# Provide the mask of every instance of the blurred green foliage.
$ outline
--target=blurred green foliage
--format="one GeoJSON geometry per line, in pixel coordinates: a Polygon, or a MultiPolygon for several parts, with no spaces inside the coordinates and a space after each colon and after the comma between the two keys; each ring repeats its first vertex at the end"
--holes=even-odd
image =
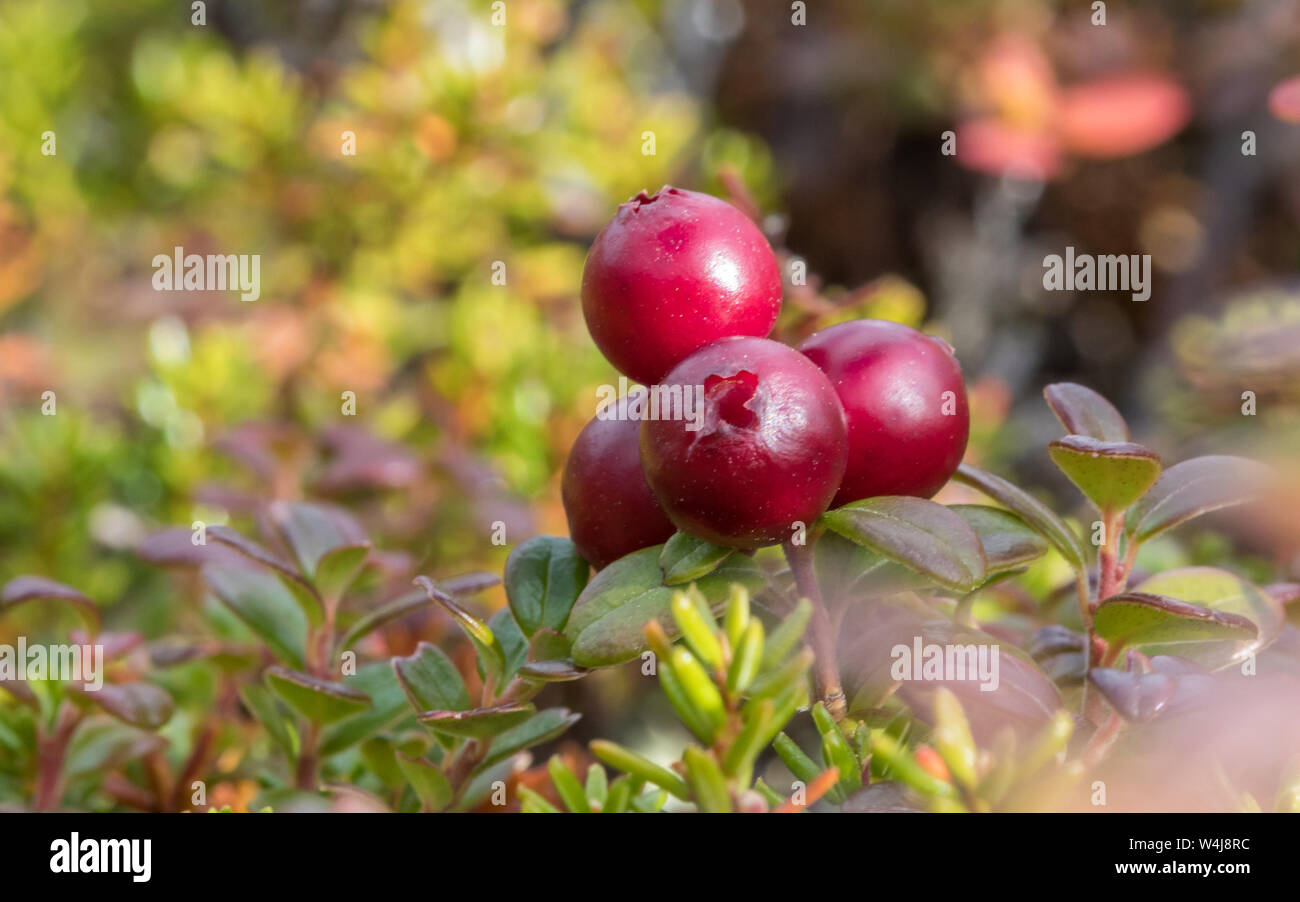
{"type": "Polygon", "coordinates": [[[509,28],[493,26],[487,2],[345,4],[305,64],[294,42],[309,3],[274,11],[209,2],[207,25],[191,25],[187,3],[71,1],[0,6],[0,233],[0,411],[0,574],[55,573],[107,601],[152,578],[125,553],[133,533],[222,512],[193,506],[194,489],[235,472],[210,443],[247,420],[295,424],[308,433],[354,423],[416,451],[429,482],[403,487],[407,497],[433,503],[401,537],[431,564],[499,563],[504,550],[490,545],[484,494],[519,500],[521,529],[563,528],[554,480],[569,442],[593,409],[596,385],[616,378],[587,338],[576,299],[586,244],[622,199],[672,180],[700,181],[730,165],[764,198],[770,197],[770,162],[755,140],[710,126],[705,110],[679,84],[652,25],[658,3],[601,3],[574,10],[557,0],[518,0],[508,5],[509,28]],[[243,304],[234,292],[154,292],[151,260],[177,246],[194,253],[260,254],[262,298],[243,304]],[[356,419],[342,417],[342,395],[356,393],[356,419]],[[44,391],[56,392],[57,415],[39,411],[44,391]],[[465,477],[465,465],[482,474],[491,491],[465,477]],[[43,154],[45,131],[54,131],[56,154],[43,154]],[[654,155],[643,153],[647,130],[654,133],[654,155]],[[234,33],[222,23],[233,17],[248,27],[234,33]]]}

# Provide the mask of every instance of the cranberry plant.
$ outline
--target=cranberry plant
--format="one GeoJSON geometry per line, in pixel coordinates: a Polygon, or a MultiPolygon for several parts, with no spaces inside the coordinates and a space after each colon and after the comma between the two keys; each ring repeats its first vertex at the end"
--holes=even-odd
{"type": "MultiPolygon", "coordinates": [[[[1149,544],[1194,517],[1249,501],[1267,489],[1268,473],[1247,459],[1207,455],[1169,466],[1133,438],[1120,412],[1088,387],[1058,382],[1043,393],[1065,432],[1045,452],[1087,505],[1083,517],[1064,515],[1003,477],[962,462],[972,423],[960,365],[947,342],[895,323],[861,319],[831,325],[793,346],[772,337],[781,297],[779,262],[750,218],[718,199],[667,187],[624,204],[594,244],[582,282],[583,311],[594,340],[616,368],[646,386],[600,410],[574,441],[560,490],[571,537],[534,536],[512,548],[502,574],[420,575],[411,558],[376,547],[359,516],[338,505],[300,501],[296,469],[277,470],[248,436],[233,446],[268,476],[276,500],[243,499],[244,530],[200,523],[150,536],[137,551],[150,564],[179,569],[203,600],[176,634],[148,644],[139,636],[96,635],[98,608],[73,588],[30,577],[13,581],[0,596],[0,614],[29,601],[71,602],[112,661],[104,686],[4,680],[14,704],[0,705],[0,791],[33,807],[115,804],[150,810],[238,806],[266,810],[462,811],[495,807],[532,812],[797,811],[817,806],[856,811],[984,811],[1082,807],[1132,745],[1174,755],[1201,711],[1227,712],[1243,694],[1232,673],[1300,676],[1300,632],[1287,620],[1296,585],[1257,586],[1225,568],[1161,567],[1149,544]],[[668,756],[589,734],[575,753],[570,731],[581,718],[591,675],[610,668],[658,685],[677,721],[663,735],[688,737],[668,756]],[[204,800],[206,779],[232,771],[257,785],[257,797],[204,800]],[[393,629],[423,617],[417,641],[404,644],[393,629]],[[501,583],[507,604],[493,608],[481,595],[501,583]],[[652,391],[662,416],[644,416],[652,391]]],[[[1218,804],[1242,808],[1300,807],[1300,748],[1282,743],[1262,760],[1210,756],[1218,804]]],[[[343,462],[366,480],[414,465],[391,449],[353,444],[343,462]]]]}

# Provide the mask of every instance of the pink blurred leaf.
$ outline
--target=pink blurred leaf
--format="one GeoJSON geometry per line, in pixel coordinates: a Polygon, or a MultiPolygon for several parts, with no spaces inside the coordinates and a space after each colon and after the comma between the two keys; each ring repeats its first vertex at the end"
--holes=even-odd
{"type": "Polygon", "coordinates": [[[1126,157],[1146,151],[1166,141],[1181,130],[1190,119],[1191,105],[1186,90],[1163,74],[1125,73],[1070,86],[1062,94],[1058,112],[1058,129],[1063,145],[1070,153],[1087,158],[1108,159],[1126,157]]]}

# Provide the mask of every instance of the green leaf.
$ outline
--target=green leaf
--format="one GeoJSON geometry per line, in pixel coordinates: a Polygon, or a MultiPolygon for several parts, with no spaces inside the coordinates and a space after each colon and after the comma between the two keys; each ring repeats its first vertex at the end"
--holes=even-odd
{"type": "Polygon", "coordinates": [[[1196,516],[1215,510],[1252,501],[1258,496],[1269,469],[1254,461],[1234,456],[1204,456],[1181,462],[1170,467],[1143,498],[1135,504],[1126,521],[1126,531],[1138,541],[1143,542],[1196,516]]]}
{"type": "Polygon", "coordinates": [[[1081,435],[1070,435],[1049,444],[1049,457],[1100,511],[1124,511],[1141,497],[1159,478],[1162,467],[1160,459],[1153,451],[1135,443],[1102,441],[1081,435]]]}
{"type": "Polygon", "coordinates": [[[717,634],[716,622],[706,616],[687,593],[683,591],[676,591],[670,601],[670,610],[680,633],[700,660],[711,669],[717,669],[721,664],[723,657],[722,647],[717,634]]]}
{"type": "Polygon", "coordinates": [[[552,785],[568,810],[573,813],[590,813],[591,808],[583,786],[558,754],[548,760],[548,773],[552,785]]]}
{"type": "Polygon", "coordinates": [[[766,638],[760,671],[780,665],[791,652],[799,646],[812,616],[813,608],[809,599],[801,599],[796,605],[766,638]]]}
{"type": "Polygon", "coordinates": [[[371,700],[364,693],[340,683],[325,681],[304,673],[277,666],[273,666],[266,671],[266,678],[270,688],[288,704],[314,724],[325,724],[332,723],[371,706],[371,700]]]}
{"type": "Polygon", "coordinates": [[[984,582],[986,568],[984,552],[977,535],[964,519],[944,506],[924,499],[906,496],[882,496],[855,502],[823,515],[821,522],[832,531],[915,571],[954,591],[968,592],[984,582]]]}
{"type": "Polygon", "coordinates": [[[589,745],[590,750],[595,757],[604,763],[662,788],[681,800],[690,800],[690,789],[685,780],[676,772],[653,762],[641,755],[617,744],[604,740],[594,740],[589,745]]]}
{"type": "Polygon", "coordinates": [[[1009,511],[984,505],[950,505],[949,509],[961,516],[976,533],[985,552],[986,570],[989,575],[1013,569],[1037,559],[1046,553],[1049,547],[1046,539],[1019,517],[1009,511]]]}
{"type": "Polygon", "coordinates": [[[471,703],[467,689],[461,676],[447,656],[438,647],[422,641],[411,656],[393,658],[392,663],[393,669],[409,700],[418,712],[434,710],[465,710],[471,707],[471,703]]]}
{"type": "Polygon", "coordinates": [[[521,723],[502,732],[493,739],[488,753],[478,769],[488,767],[518,752],[553,740],[561,735],[580,719],[582,715],[561,707],[543,710],[521,723]]]}
{"type": "Polygon", "coordinates": [[[344,650],[351,648],[358,640],[384,625],[434,603],[423,590],[419,589],[406,594],[365,615],[350,628],[339,645],[339,649],[344,650]]]}
{"type": "Polygon", "coordinates": [[[525,663],[519,669],[519,675],[528,680],[541,683],[556,682],[565,682],[575,680],[587,675],[590,671],[577,665],[570,659],[547,659],[547,660],[525,663]]]}
{"type": "Polygon", "coordinates": [[[434,600],[450,613],[457,624],[475,646],[481,672],[499,681],[505,672],[506,654],[499,641],[488,625],[464,609],[449,595],[437,587],[428,577],[420,576],[413,581],[434,600]]]}
{"type": "Polygon", "coordinates": [[[70,781],[92,774],[105,773],[128,762],[164,748],[167,742],[160,736],[107,717],[87,719],[78,727],[70,744],[62,771],[64,779],[70,781]]]}
{"type": "Polygon", "coordinates": [[[969,465],[961,464],[955,475],[955,479],[974,488],[1008,508],[1047,539],[1077,572],[1085,566],[1088,556],[1082,543],[1075,532],[1048,507],[1028,493],[999,476],[969,465]]]}
{"type": "Polygon", "coordinates": [[[504,664],[501,678],[503,682],[510,679],[527,659],[530,643],[520,630],[509,607],[503,607],[489,620],[488,625],[501,646],[504,664]]]}
{"type": "Polygon", "coordinates": [[[323,622],[324,614],[321,601],[316,589],[295,565],[231,528],[221,525],[215,525],[207,528],[207,535],[274,572],[282,581],[302,610],[311,625],[318,626],[323,622]]]}
{"type": "Polygon", "coordinates": [[[536,711],[532,703],[522,704],[511,704],[467,710],[434,710],[421,713],[418,718],[419,722],[438,733],[454,737],[480,739],[500,734],[525,721],[536,711]]]}
{"type": "Polygon", "coordinates": [[[978,771],[977,766],[978,750],[964,711],[958,698],[947,687],[940,687],[935,691],[932,701],[934,724],[932,739],[935,748],[958,783],[971,789],[975,788],[978,782],[978,771]]]}
{"type": "Polygon", "coordinates": [[[299,743],[296,731],[292,725],[286,718],[273,695],[262,685],[254,683],[240,687],[239,694],[246,707],[252,712],[274,742],[290,757],[297,757],[299,750],[299,743]]]}
{"type": "Polygon", "coordinates": [[[1094,632],[1114,647],[1142,646],[1156,643],[1165,644],[1217,640],[1246,640],[1257,636],[1257,627],[1243,616],[1214,610],[1200,605],[1146,592],[1128,592],[1108,598],[1100,603],[1094,613],[1094,632]]]}
{"type": "Polygon", "coordinates": [[[369,553],[370,543],[361,527],[351,516],[341,509],[312,504],[280,502],[272,505],[271,516],[299,563],[303,572],[326,598],[337,598],[352,582],[369,553]]]}
{"type": "Polygon", "coordinates": [[[505,566],[505,584],[508,601],[520,629],[530,638],[540,627],[563,631],[572,608],[588,579],[589,567],[570,540],[551,536],[537,536],[525,542],[511,552],[505,566]]]}
{"type": "Polygon", "coordinates": [[[295,599],[281,581],[264,572],[209,563],[202,568],[203,577],[218,599],[253,631],[281,661],[299,670],[303,667],[308,625],[306,616],[295,599]]]}
{"type": "Polygon", "coordinates": [[[536,632],[532,637],[529,643],[529,657],[534,662],[570,658],[572,642],[568,637],[549,629],[544,628],[536,632]]]}
{"type": "MultiPolygon", "coordinates": [[[[1191,646],[1184,644],[1169,652],[1199,661],[1206,667],[1215,668],[1240,661],[1272,642],[1285,624],[1285,610],[1278,600],[1249,582],[1227,571],[1206,567],[1191,567],[1167,571],[1145,581],[1136,587],[1136,591],[1167,596],[1224,613],[1243,617],[1255,626],[1257,634],[1235,644],[1217,642],[1191,646]]],[[[1157,647],[1146,649],[1151,654],[1163,653],[1164,649],[1157,647]]]]}
{"type": "Polygon", "coordinates": [[[345,684],[371,698],[371,707],[330,726],[323,734],[320,751],[322,756],[329,756],[347,749],[393,723],[409,711],[407,698],[389,661],[378,661],[361,666],[356,673],[343,679],[345,684]]]}
{"type": "Polygon", "coordinates": [[[726,813],[732,811],[732,804],[725,777],[716,759],[708,752],[696,746],[688,746],[682,754],[688,780],[694,792],[694,800],[701,811],[711,813],[726,813]]]}
{"type": "Polygon", "coordinates": [[[700,578],[715,570],[720,564],[734,553],[734,549],[716,545],[682,532],[676,532],[663,547],[659,561],[659,565],[664,574],[664,583],[670,586],[688,583],[700,578]]]}
{"type": "MultiPolygon", "coordinates": [[[[586,587],[575,604],[565,633],[573,640],[572,655],[577,664],[588,667],[608,666],[633,658],[647,647],[643,629],[650,620],[658,620],[671,637],[677,628],[669,613],[669,605],[675,589],[663,585],[659,561],[663,546],[655,546],[632,553],[602,569],[586,587]]],[[[708,600],[713,611],[720,611],[727,600],[731,583],[738,583],[753,591],[765,583],[765,577],[752,558],[736,554],[696,583],[697,588],[708,600]]]]}
{"type": "Polygon", "coordinates": [[[74,691],[115,717],[133,726],[148,729],[158,729],[171,718],[174,708],[173,698],[164,689],[149,683],[138,682],[125,684],[105,684],[97,690],[90,690],[83,685],[73,686],[74,691]]]}
{"type": "Polygon", "coordinates": [[[893,561],[872,549],[860,545],[829,530],[817,539],[814,551],[817,579],[825,601],[833,607],[897,592],[929,588],[935,585],[933,580],[893,561]]]}
{"type": "Polygon", "coordinates": [[[8,582],[0,594],[0,613],[19,605],[39,601],[48,601],[64,603],[74,606],[92,632],[98,632],[101,620],[99,608],[88,596],[73,588],[46,578],[33,576],[19,576],[8,582]]]}
{"type": "Polygon", "coordinates": [[[454,791],[447,778],[440,769],[424,759],[411,757],[399,751],[395,756],[397,764],[423,804],[429,810],[435,812],[441,811],[450,804],[454,796],[454,791]]]}
{"type": "Polygon", "coordinates": [[[1119,411],[1105,398],[1091,389],[1075,383],[1055,383],[1045,387],[1044,395],[1047,402],[1068,433],[1090,437],[1104,442],[1127,442],[1130,437],[1129,428],[1119,411]]]}

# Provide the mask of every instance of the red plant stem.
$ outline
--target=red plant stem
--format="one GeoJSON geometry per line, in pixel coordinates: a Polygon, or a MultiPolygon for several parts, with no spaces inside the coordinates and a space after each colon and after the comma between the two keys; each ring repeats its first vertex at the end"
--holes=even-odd
{"type": "Polygon", "coordinates": [[[302,748],[297,765],[295,785],[300,791],[314,792],[317,788],[317,746],[319,734],[319,727],[315,724],[310,724],[302,740],[302,748]]]}
{"type": "Polygon", "coordinates": [[[1117,591],[1121,592],[1125,590],[1128,579],[1131,575],[1140,545],[1135,536],[1130,536],[1124,558],[1119,570],[1117,591]]]}
{"type": "Polygon", "coordinates": [[[1111,749],[1118,737],[1123,723],[1122,717],[1117,713],[1112,712],[1109,718],[1093,735],[1081,753],[1081,757],[1087,767],[1091,768],[1101,761],[1111,749]]]}
{"type": "Polygon", "coordinates": [[[185,761],[174,785],[170,801],[171,811],[182,811],[190,809],[193,805],[186,800],[191,794],[191,785],[200,772],[206,759],[215,735],[215,726],[210,723],[203,726],[196,739],[191,753],[185,761]]]}
{"type": "Polygon", "coordinates": [[[1118,590],[1121,569],[1116,554],[1118,543],[1118,534],[1122,529],[1124,511],[1103,511],[1103,542],[1100,548],[1098,564],[1098,602],[1114,595],[1118,590]]]}
{"type": "Polygon", "coordinates": [[[51,735],[38,739],[36,786],[34,792],[34,808],[38,811],[48,810],[56,806],[62,794],[62,771],[67,748],[82,716],[75,708],[65,707],[60,709],[56,717],[56,725],[51,735]]]}
{"type": "Polygon", "coordinates": [[[811,539],[806,545],[797,545],[789,541],[782,544],[800,595],[808,599],[813,607],[808,634],[815,656],[814,664],[818,695],[834,718],[840,721],[847,712],[847,703],[839,678],[835,649],[835,639],[831,618],[822,598],[815,574],[813,551],[814,545],[811,539]]]}

